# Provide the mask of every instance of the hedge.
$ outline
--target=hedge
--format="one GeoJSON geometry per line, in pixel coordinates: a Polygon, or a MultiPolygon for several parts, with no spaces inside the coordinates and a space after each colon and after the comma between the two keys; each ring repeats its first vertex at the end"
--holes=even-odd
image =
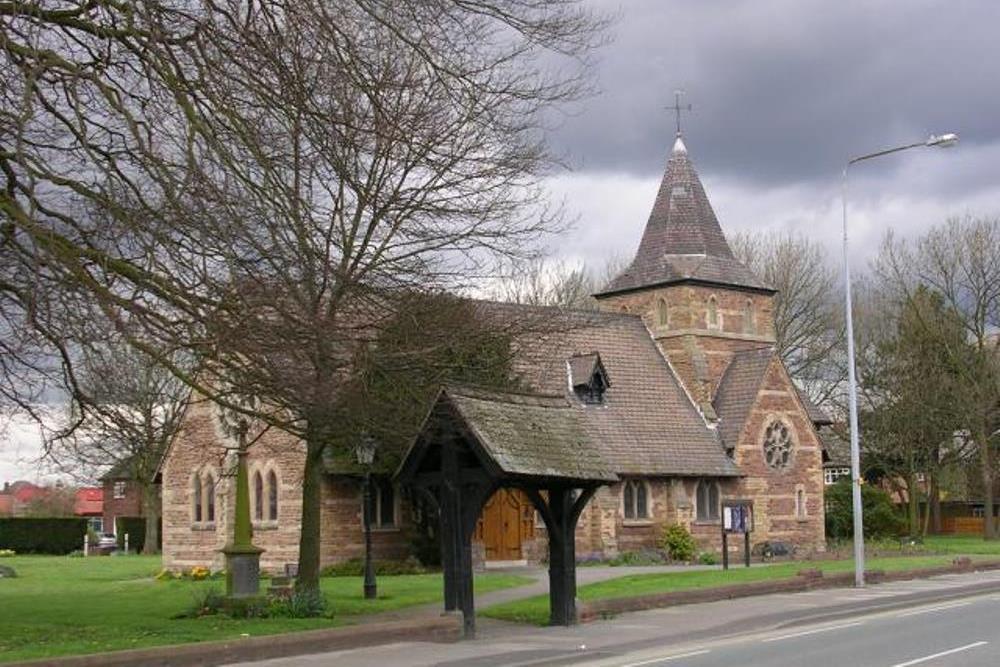
{"type": "MultiPolygon", "coordinates": [[[[138,553],[142,551],[145,541],[145,537],[146,521],[145,517],[116,517],[115,522],[115,530],[117,537],[117,545],[119,549],[124,549],[124,536],[127,532],[129,536],[129,553],[138,553]]],[[[159,524],[157,550],[162,549],[162,524],[159,524]]]]}
{"type": "Polygon", "coordinates": [[[25,553],[63,555],[82,549],[84,536],[88,529],[88,520],[84,518],[70,517],[66,518],[0,518],[0,549],[11,549],[20,554],[25,553]]]}

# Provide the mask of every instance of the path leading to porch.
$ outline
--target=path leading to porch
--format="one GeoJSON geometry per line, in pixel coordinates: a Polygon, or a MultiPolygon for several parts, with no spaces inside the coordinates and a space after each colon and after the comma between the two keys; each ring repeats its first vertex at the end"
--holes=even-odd
{"type": "MultiPolygon", "coordinates": [[[[543,566],[515,566],[500,568],[488,568],[487,572],[511,574],[532,579],[532,583],[508,589],[487,592],[475,595],[475,604],[477,611],[493,605],[524,599],[549,593],[548,569],[543,566]]],[[[712,570],[722,569],[720,565],[657,565],[653,566],[590,566],[577,568],[577,585],[580,586],[631,575],[712,570]]],[[[442,610],[441,602],[411,607],[395,611],[377,614],[377,620],[393,620],[440,614],[442,610]]]]}

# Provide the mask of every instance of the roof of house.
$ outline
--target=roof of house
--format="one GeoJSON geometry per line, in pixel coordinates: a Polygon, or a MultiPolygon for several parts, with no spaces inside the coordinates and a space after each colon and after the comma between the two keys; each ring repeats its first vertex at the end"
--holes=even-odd
{"type": "Polygon", "coordinates": [[[824,467],[849,467],[851,464],[850,447],[850,443],[841,436],[831,424],[819,426],[817,429],[823,451],[824,467]]]}
{"type": "Polygon", "coordinates": [[[810,398],[806,392],[796,387],[799,398],[806,410],[810,419],[817,427],[831,424],[834,422],[827,412],[815,404],[810,398]]]}
{"type": "Polygon", "coordinates": [[[741,430],[757,397],[759,388],[775,353],[772,347],[736,352],[721,379],[713,401],[713,406],[719,418],[718,430],[723,443],[728,448],[735,447],[741,430]]]}
{"type": "Polygon", "coordinates": [[[449,402],[486,453],[506,475],[603,481],[617,481],[617,475],[605,459],[599,442],[590,428],[584,413],[573,408],[564,396],[546,396],[449,386],[443,389],[441,398],[449,402]]]}
{"type": "Polygon", "coordinates": [[[600,444],[605,460],[620,474],[713,476],[736,476],[742,473],[726,454],[717,437],[682,386],[640,318],[636,315],[484,302],[478,302],[483,317],[520,322],[513,336],[515,352],[511,369],[521,385],[538,394],[563,396],[575,410],[584,414],[591,432],[600,444]],[[572,389],[575,359],[597,353],[610,383],[600,404],[588,404],[576,396],[572,389]]]}
{"type": "Polygon", "coordinates": [[[744,265],[735,258],[727,242],[683,141],[678,134],[637,252],[629,266],[600,291],[604,295],[662,284],[690,281],[719,284],[773,293],[773,288],[758,278],[744,265]]]}
{"type": "Polygon", "coordinates": [[[21,480],[15,482],[10,485],[10,490],[15,499],[19,503],[29,503],[48,494],[49,490],[45,488],[26,481],[21,480]]]}
{"type": "Polygon", "coordinates": [[[92,487],[84,487],[76,490],[75,494],[74,509],[74,514],[81,516],[98,515],[103,512],[103,489],[92,487]]]}

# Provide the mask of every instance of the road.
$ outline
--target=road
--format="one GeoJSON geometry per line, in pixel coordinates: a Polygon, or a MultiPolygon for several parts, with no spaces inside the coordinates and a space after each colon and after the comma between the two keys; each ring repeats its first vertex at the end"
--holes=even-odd
{"type": "Polygon", "coordinates": [[[480,619],[478,639],[450,644],[410,642],[248,663],[240,667],[316,667],[335,664],[339,667],[499,667],[503,666],[670,667],[752,667],[756,665],[810,667],[891,667],[981,665],[1000,666],[1000,572],[982,572],[876,585],[863,589],[829,589],[754,597],[639,612],[572,628],[540,628],[480,619]]]}
{"type": "Polygon", "coordinates": [[[919,665],[946,667],[996,667],[1000,662],[1000,595],[992,594],[898,610],[886,613],[864,615],[829,623],[810,625],[714,642],[664,646],[609,659],[576,663],[596,667],[817,667],[834,666],[909,667],[919,665]]]}

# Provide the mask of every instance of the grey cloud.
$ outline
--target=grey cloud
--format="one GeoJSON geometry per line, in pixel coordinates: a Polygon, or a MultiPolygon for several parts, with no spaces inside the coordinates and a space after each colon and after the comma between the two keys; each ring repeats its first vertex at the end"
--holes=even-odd
{"type": "MultiPolygon", "coordinates": [[[[933,131],[955,130],[962,134],[964,147],[983,147],[1000,142],[1000,48],[995,29],[1000,23],[1000,4],[990,0],[951,2],[838,2],[794,0],[700,1],[628,0],[622,4],[593,0],[596,8],[621,12],[615,41],[604,50],[596,73],[602,92],[554,132],[553,143],[580,172],[616,171],[645,177],[661,172],[672,138],[673,116],[662,108],[672,102],[672,89],[683,86],[696,110],[684,120],[685,134],[700,171],[766,187],[829,180],[848,156],[919,138],[933,131]]],[[[881,168],[885,174],[904,167],[897,160],[881,168]]],[[[969,166],[968,173],[981,183],[989,177],[969,166]]]]}

